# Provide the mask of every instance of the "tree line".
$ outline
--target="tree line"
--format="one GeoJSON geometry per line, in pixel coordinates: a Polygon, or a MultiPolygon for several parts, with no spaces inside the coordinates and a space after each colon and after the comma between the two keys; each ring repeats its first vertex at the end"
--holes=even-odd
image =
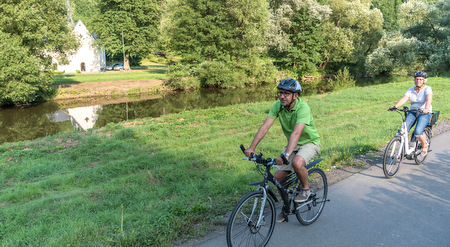
{"type": "Polygon", "coordinates": [[[91,31],[100,37],[100,43],[111,56],[125,53],[125,68],[129,68],[129,57],[144,57],[152,53],[165,58],[170,63],[168,86],[175,88],[202,87],[232,87],[273,81],[280,77],[293,77],[299,79],[308,75],[333,75],[324,87],[332,85],[349,86],[341,82],[350,81],[352,76],[372,76],[423,69],[436,73],[450,71],[450,2],[443,0],[434,1],[402,0],[185,0],[69,0],[51,0],[43,2],[36,0],[0,0],[0,34],[3,40],[0,54],[0,104],[23,104],[52,97],[51,78],[52,63],[48,54],[57,54],[61,63],[77,48],[76,38],[71,33],[70,20],[82,20],[91,31]],[[336,75],[340,75],[340,83],[335,83],[336,75]]]}

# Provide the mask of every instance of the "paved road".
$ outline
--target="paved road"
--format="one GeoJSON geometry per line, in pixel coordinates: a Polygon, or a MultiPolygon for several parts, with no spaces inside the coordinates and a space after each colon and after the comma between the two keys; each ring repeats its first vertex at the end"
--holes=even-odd
{"type": "MultiPolygon", "coordinates": [[[[303,226],[296,219],[294,215],[290,215],[290,221],[286,223],[277,223],[273,234],[268,246],[366,246],[406,246],[410,247],[419,246],[450,247],[450,130],[432,139],[432,152],[430,152],[425,165],[417,166],[414,162],[405,159],[396,178],[386,179],[383,174],[381,164],[372,167],[330,186],[329,191],[329,200],[321,216],[315,223],[309,226],[303,226]]],[[[225,234],[222,234],[202,243],[196,243],[195,246],[208,247],[217,247],[226,246],[225,234]]]]}

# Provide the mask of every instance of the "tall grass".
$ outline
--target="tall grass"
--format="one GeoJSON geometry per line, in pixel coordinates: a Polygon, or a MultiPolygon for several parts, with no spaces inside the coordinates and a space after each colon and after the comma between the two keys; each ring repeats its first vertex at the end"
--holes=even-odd
{"type": "MultiPolygon", "coordinates": [[[[247,183],[260,179],[251,163],[239,160],[243,157],[238,144],[249,144],[273,102],[263,102],[187,112],[108,125],[104,128],[91,131],[61,134],[27,142],[9,143],[0,146],[0,242],[5,246],[169,246],[177,239],[200,235],[208,229],[210,224],[224,224],[222,216],[231,210],[241,195],[252,189],[247,183]]],[[[319,131],[322,137],[322,149],[319,155],[325,159],[321,167],[328,171],[333,165],[350,164],[352,156],[380,148],[390,139],[400,124],[400,118],[392,112],[386,112],[388,106],[393,105],[413,83],[409,81],[359,88],[353,88],[319,96],[310,96],[305,98],[311,107],[319,131]]],[[[430,78],[428,84],[433,87],[434,94],[433,109],[441,111],[441,119],[448,119],[450,110],[449,78],[430,78]]],[[[286,141],[277,122],[257,149],[267,157],[279,155],[286,141]]]]}

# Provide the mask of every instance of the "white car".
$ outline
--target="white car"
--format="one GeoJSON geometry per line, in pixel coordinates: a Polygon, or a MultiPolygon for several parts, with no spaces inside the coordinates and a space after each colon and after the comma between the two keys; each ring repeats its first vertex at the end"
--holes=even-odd
{"type": "Polygon", "coordinates": [[[106,66],[106,70],[123,70],[123,63],[115,63],[109,66],[106,66]]]}

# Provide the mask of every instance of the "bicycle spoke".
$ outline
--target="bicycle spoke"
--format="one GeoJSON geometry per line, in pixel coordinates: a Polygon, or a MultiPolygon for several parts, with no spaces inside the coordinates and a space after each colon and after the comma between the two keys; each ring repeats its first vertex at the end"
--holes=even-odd
{"type": "Polygon", "coordinates": [[[275,223],[275,205],[272,199],[268,198],[265,201],[263,206],[263,199],[262,201],[263,193],[260,191],[255,191],[242,198],[231,214],[227,229],[227,240],[228,246],[264,246],[269,240],[273,231],[275,223]],[[260,213],[263,207],[262,216],[260,213]],[[260,222],[258,226],[258,221],[260,222]]]}
{"type": "Polygon", "coordinates": [[[390,141],[386,147],[383,159],[383,171],[386,177],[389,178],[395,176],[399,169],[403,156],[403,152],[401,143],[401,138],[399,137],[395,137],[390,141]]]}
{"type": "Polygon", "coordinates": [[[314,168],[309,171],[308,179],[308,183],[311,191],[311,195],[308,201],[300,204],[294,203],[296,209],[295,213],[299,222],[305,225],[308,225],[313,223],[317,220],[323,209],[326,201],[327,195],[327,190],[328,186],[326,177],[322,170],[314,168]]]}

